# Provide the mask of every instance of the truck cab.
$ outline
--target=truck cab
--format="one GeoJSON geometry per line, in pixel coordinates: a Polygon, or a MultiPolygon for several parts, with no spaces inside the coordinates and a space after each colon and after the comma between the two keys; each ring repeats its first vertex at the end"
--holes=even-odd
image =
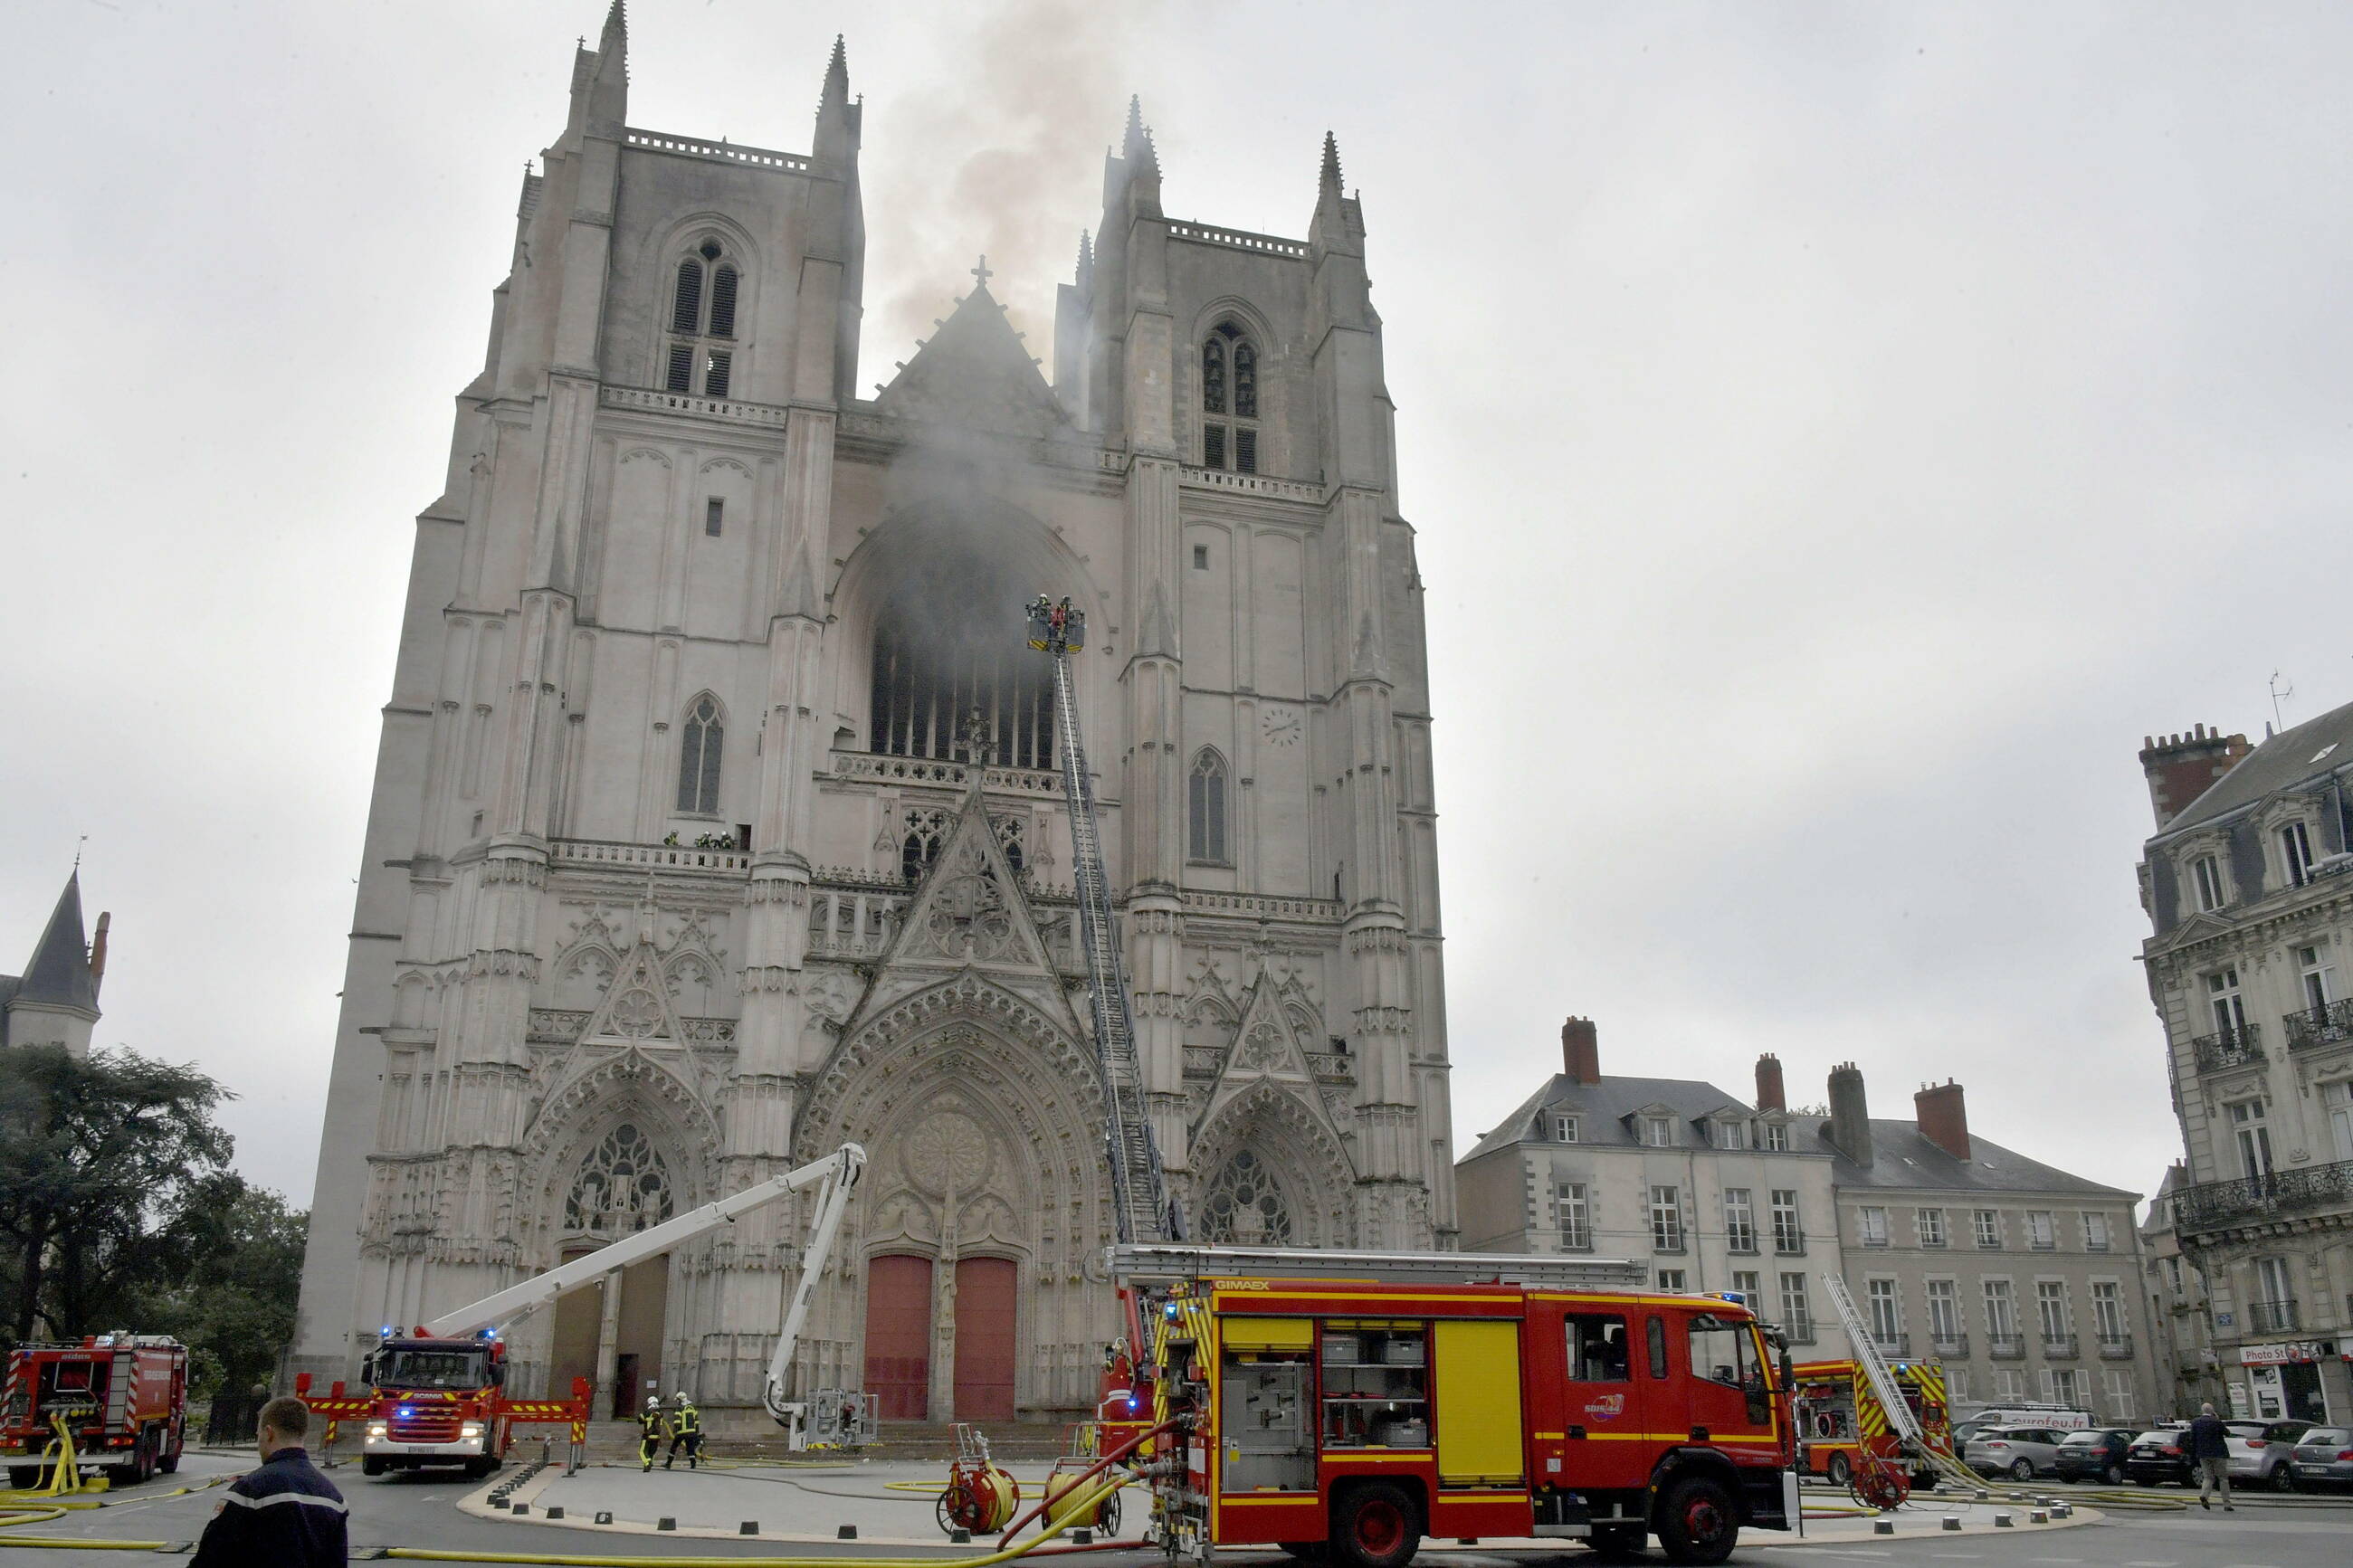
{"type": "Polygon", "coordinates": [[[503,1436],[496,1412],[498,1391],[505,1381],[504,1342],[491,1337],[460,1340],[396,1336],[384,1338],[364,1362],[363,1374],[374,1392],[363,1443],[363,1473],[375,1477],[389,1469],[458,1465],[472,1475],[486,1474],[499,1465],[503,1436]]]}

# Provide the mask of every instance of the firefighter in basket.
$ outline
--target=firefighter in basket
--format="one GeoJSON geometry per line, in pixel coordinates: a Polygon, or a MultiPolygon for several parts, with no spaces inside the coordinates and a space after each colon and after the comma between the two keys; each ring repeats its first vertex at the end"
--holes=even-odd
{"type": "Polygon", "coordinates": [[[667,1431],[667,1426],[659,1396],[648,1399],[638,1418],[640,1428],[639,1454],[642,1471],[650,1472],[655,1459],[659,1454],[667,1431]]]}
{"type": "Polygon", "coordinates": [[[670,1469],[682,1445],[691,1469],[699,1468],[699,1455],[702,1439],[698,1411],[683,1390],[674,1393],[672,1415],[670,1421],[670,1445],[662,1468],[670,1469]]]}

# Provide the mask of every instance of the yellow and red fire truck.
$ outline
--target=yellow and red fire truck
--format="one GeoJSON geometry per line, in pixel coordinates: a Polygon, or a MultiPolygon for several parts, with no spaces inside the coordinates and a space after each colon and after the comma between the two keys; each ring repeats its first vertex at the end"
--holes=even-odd
{"type": "MultiPolygon", "coordinates": [[[[1795,1409],[1804,1471],[1846,1487],[1861,1467],[1860,1454],[1867,1452],[1893,1465],[1911,1468],[1914,1487],[1933,1486],[1936,1471],[1908,1458],[1859,1363],[1852,1360],[1806,1362],[1796,1365],[1795,1409]]],[[[1905,1363],[1888,1367],[1929,1448],[1948,1459],[1953,1458],[1947,1396],[1942,1368],[1935,1363],[1905,1363]]]]}
{"type": "Polygon", "coordinates": [[[7,1466],[10,1484],[22,1490],[41,1484],[61,1425],[70,1438],[78,1465],[103,1463],[114,1485],[132,1484],[176,1468],[185,1442],[188,1349],[170,1336],[111,1333],[85,1338],[78,1343],[25,1343],[9,1352],[5,1394],[0,1394],[0,1460],[7,1466]]]}
{"type": "Polygon", "coordinates": [[[1640,1264],[1558,1258],[1171,1246],[1114,1247],[1112,1265],[1155,1342],[1149,1374],[1155,1424],[1167,1427],[1159,1454],[1141,1467],[1155,1487],[1154,1531],[1166,1550],[1207,1560],[1216,1548],[1280,1546],[1296,1555],[1327,1553],[1346,1568],[1402,1568],[1426,1536],[1501,1542],[1534,1538],[1583,1539],[1600,1550],[1629,1550],[1653,1534],[1674,1563],[1721,1563],[1744,1526],[1790,1530],[1799,1520],[1787,1352],[1743,1304],[1724,1298],[1647,1291],[1640,1264]]]}

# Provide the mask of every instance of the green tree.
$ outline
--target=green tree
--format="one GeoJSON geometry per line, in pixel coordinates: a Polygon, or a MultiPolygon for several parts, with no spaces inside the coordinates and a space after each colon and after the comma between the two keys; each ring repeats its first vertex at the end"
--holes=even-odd
{"type": "Polygon", "coordinates": [[[143,1331],[173,1333],[192,1347],[192,1395],[201,1398],[224,1390],[240,1391],[271,1382],[281,1349],[291,1340],[308,1218],[276,1194],[252,1186],[234,1173],[219,1173],[197,1184],[174,1244],[188,1258],[187,1268],[158,1285],[137,1321],[143,1331]]]}
{"type": "Polygon", "coordinates": [[[137,1324],[132,1319],[164,1280],[185,1276],[202,1255],[216,1218],[206,1206],[220,1197],[233,1142],[210,1118],[229,1091],[203,1073],[116,1050],[77,1058],[61,1047],[42,1046],[0,1050],[0,1246],[7,1253],[8,1326],[18,1342],[43,1332],[64,1339],[137,1324]]]}

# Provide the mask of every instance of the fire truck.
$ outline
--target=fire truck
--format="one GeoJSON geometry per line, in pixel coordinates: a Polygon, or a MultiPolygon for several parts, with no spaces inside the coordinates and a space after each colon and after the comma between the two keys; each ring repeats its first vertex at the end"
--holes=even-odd
{"type": "Polygon", "coordinates": [[[867,1155],[852,1142],[825,1157],[634,1235],[439,1317],[405,1335],[387,1325],[362,1366],[370,1394],[345,1397],[339,1384],[327,1397],[311,1400],[314,1411],[334,1420],[364,1420],[363,1472],[373,1477],[390,1469],[456,1465],[477,1476],[499,1467],[519,1427],[538,1424],[569,1424],[575,1445],[584,1440],[592,1394],[586,1379],[575,1379],[569,1400],[522,1400],[506,1395],[506,1343],[499,1325],[614,1272],[735,1221],[738,1215],[802,1188],[817,1187],[809,1241],[764,1386],[764,1404],[799,1447],[811,1405],[837,1410],[860,1395],[828,1389],[798,1402],[786,1397],[793,1357],[813,1290],[867,1155]]]}
{"type": "MultiPolygon", "coordinates": [[[[1914,1487],[1934,1486],[1936,1476],[1934,1461],[1908,1452],[1901,1435],[1894,1429],[1860,1363],[1845,1360],[1801,1363],[1795,1367],[1795,1408],[1804,1470],[1842,1487],[1851,1485],[1863,1451],[1894,1465],[1909,1467],[1914,1487]]],[[[1894,1363],[1887,1368],[1920,1429],[1922,1443],[1934,1454],[1953,1458],[1946,1383],[1940,1365],[1894,1363]]]]}
{"type": "Polygon", "coordinates": [[[1467,1540],[1575,1539],[1609,1552],[1631,1550],[1653,1534],[1673,1563],[1717,1563],[1732,1552],[1740,1528],[1796,1529],[1799,1519],[1787,1347],[1742,1304],[1727,1298],[1651,1292],[1639,1263],[1543,1257],[1137,1245],[1113,1247],[1111,1264],[1139,1314],[1155,1320],[1149,1384],[1166,1446],[1141,1467],[1155,1487],[1155,1531],[1166,1550],[1208,1561],[1216,1548],[1279,1546],[1299,1557],[1327,1554],[1347,1568],[1403,1568],[1425,1536],[1467,1540]]]}
{"type": "Polygon", "coordinates": [[[5,1395],[0,1397],[0,1461],[7,1465],[11,1486],[26,1490],[42,1483],[47,1452],[63,1426],[79,1463],[103,1462],[114,1485],[132,1484],[176,1469],[184,1445],[188,1353],[185,1346],[167,1336],[111,1333],[86,1338],[78,1343],[26,1343],[10,1351],[5,1395]]]}

